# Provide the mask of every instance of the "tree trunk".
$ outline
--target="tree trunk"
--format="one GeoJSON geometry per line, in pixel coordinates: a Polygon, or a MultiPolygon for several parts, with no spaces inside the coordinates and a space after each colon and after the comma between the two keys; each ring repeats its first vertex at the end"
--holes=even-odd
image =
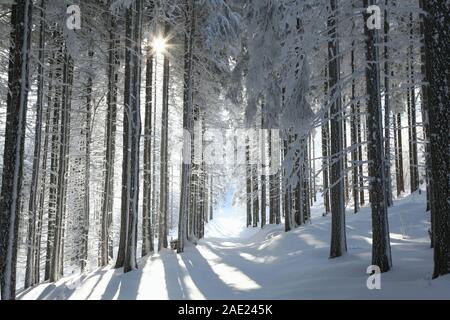
{"type": "Polygon", "coordinates": [[[403,147],[402,130],[401,115],[400,112],[397,116],[398,133],[398,137],[399,151],[398,150],[399,155],[400,175],[400,192],[405,192],[404,172],[403,157],[403,147]]]}
{"type": "Polygon", "coordinates": [[[54,32],[54,37],[57,39],[56,42],[59,48],[53,60],[55,65],[55,90],[53,99],[52,132],[51,150],[50,173],[50,178],[48,212],[47,242],[46,249],[46,254],[45,273],[44,280],[50,280],[51,264],[53,252],[53,248],[55,239],[55,222],[57,202],[57,194],[58,174],[57,176],[59,157],[58,157],[60,146],[60,136],[59,136],[61,112],[61,98],[62,94],[61,83],[63,83],[62,76],[62,66],[63,62],[61,36],[58,32],[54,32]]]}
{"type": "Polygon", "coordinates": [[[29,85],[28,75],[29,69],[30,40],[32,21],[32,0],[17,0],[12,6],[10,39],[11,43],[9,55],[8,80],[7,113],[3,159],[3,170],[0,203],[0,273],[1,295],[2,300],[15,299],[17,246],[20,208],[20,194],[22,183],[22,178],[27,105],[29,85]]]}
{"type": "Polygon", "coordinates": [[[303,154],[302,156],[303,150],[303,139],[299,143],[299,138],[297,134],[294,134],[294,138],[296,149],[295,154],[295,158],[293,170],[295,173],[297,180],[293,189],[292,201],[293,209],[292,207],[293,213],[293,227],[295,227],[302,224],[303,219],[302,215],[303,211],[303,193],[302,182],[303,184],[302,178],[303,180],[301,165],[303,161],[303,154]]]}
{"type": "Polygon", "coordinates": [[[140,168],[139,161],[141,129],[140,97],[141,83],[141,58],[142,18],[142,14],[143,0],[135,0],[132,6],[131,21],[132,19],[133,38],[131,52],[131,77],[132,81],[130,85],[131,90],[130,105],[128,106],[129,118],[128,140],[129,148],[129,177],[128,175],[129,186],[128,190],[129,194],[128,199],[129,199],[128,212],[129,217],[128,222],[127,248],[125,256],[124,267],[124,273],[137,269],[137,261],[136,257],[139,195],[139,172],[140,168]]]}
{"type": "Polygon", "coordinates": [[[258,159],[257,151],[259,148],[258,141],[257,130],[255,130],[255,134],[253,135],[253,139],[252,148],[254,152],[254,156],[252,162],[251,168],[252,166],[252,188],[253,210],[253,227],[257,227],[259,222],[259,213],[260,209],[259,194],[258,164],[257,157],[258,159]]]}
{"type": "Polygon", "coordinates": [[[409,119],[410,141],[409,140],[410,164],[410,183],[411,193],[413,193],[419,189],[418,157],[417,146],[416,102],[415,87],[414,55],[413,44],[412,45],[414,29],[413,28],[413,15],[411,12],[410,17],[410,37],[411,41],[409,59],[410,82],[409,95],[410,101],[408,107],[409,107],[409,111],[408,115],[409,119]]]}
{"type": "Polygon", "coordinates": [[[316,170],[315,157],[315,142],[313,134],[310,134],[310,140],[309,138],[310,148],[310,156],[309,154],[310,166],[311,170],[310,171],[311,193],[311,205],[312,207],[317,200],[316,189],[316,181],[315,174],[316,170]]]}
{"type": "Polygon", "coordinates": [[[210,184],[210,192],[209,209],[209,220],[213,220],[214,216],[213,215],[213,201],[214,197],[213,194],[213,176],[211,173],[210,184]]]}
{"type": "Polygon", "coordinates": [[[397,196],[401,195],[400,194],[399,184],[400,182],[400,173],[399,154],[398,133],[396,115],[393,115],[392,121],[393,125],[394,137],[394,152],[395,162],[396,182],[397,196]]]}
{"type": "Polygon", "coordinates": [[[261,168],[262,172],[260,177],[261,179],[261,229],[266,225],[266,174],[265,165],[266,153],[265,144],[266,140],[265,131],[265,113],[264,102],[261,106],[261,134],[260,139],[261,139],[260,143],[261,163],[261,168]]]}
{"type": "MultiPolygon", "coordinates": [[[[421,72],[423,77],[421,89],[421,106],[423,129],[424,127],[423,133],[425,144],[425,173],[426,179],[427,201],[427,211],[430,211],[434,200],[430,199],[432,194],[430,186],[431,165],[430,152],[430,145],[429,141],[430,137],[430,130],[428,108],[428,87],[425,83],[429,82],[426,75],[426,64],[425,43],[421,47],[421,72]]],[[[421,13],[420,20],[420,32],[422,37],[425,37],[425,15],[421,13]]],[[[424,6],[424,0],[419,0],[420,6],[422,10],[424,6]]],[[[433,243],[431,243],[431,247],[433,247],[433,243]]]]}
{"type": "Polygon", "coordinates": [[[51,119],[52,115],[52,107],[53,84],[52,80],[53,76],[53,68],[52,70],[53,59],[50,59],[49,68],[49,75],[47,108],[46,113],[44,140],[43,153],[41,175],[40,181],[39,200],[38,217],[36,229],[36,246],[34,262],[35,264],[34,269],[35,273],[34,278],[36,284],[40,282],[40,266],[41,252],[42,230],[43,219],[44,213],[45,199],[45,195],[47,176],[47,164],[49,144],[50,124],[51,119]]]}
{"type": "Polygon", "coordinates": [[[273,130],[269,129],[268,134],[268,148],[270,163],[271,174],[269,176],[269,209],[270,207],[269,222],[270,224],[274,224],[276,219],[276,206],[277,192],[276,175],[273,171],[276,164],[274,163],[275,151],[272,144],[273,137],[272,136],[272,131],[273,130]]]}
{"type": "Polygon", "coordinates": [[[303,147],[303,160],[301,166],[301,194],[300,192],[301,198],[301,207],[302,211],[300,223],[305,223],[310,220],[310,214],[311,212],[310,207],[311,209],[309,198],[310,200],[310,180],[309,153],[308,138],[304,138],[302,143],[303,147]]]}
{"type": "Polygon", "coordinates": [[[61,123],[59,133],[59,156],[56,201],[55,226],[50,269],[50,281],[55,282],[59,280],[63,271],[62,267],[63,251],[63,233],[65,217],[65,200],[67,184],[67,176],[69,147],[70,125],[71,91],[73,76],[73,63],[72,58],[68,55],[66,47],[64,48],[63,57],[63,82],[61,106],[61,123]]]}
{"type": "MultiPolygon", "coordinates": [[[[292,194],[291,187],[287,173],[286,166],[283,170],[283,188],[284,198],[283,207],[285,222],[285,233],[291,230],[293,226],[292,215],[292,194]]],[[[291,142],[290,133],[285,131],[285,136],[283,142],[284,146],[283,150],[284,154],[284,167],[286,164],[286,158],[289,152],[291,142]]]]}
{"type": "Polygon", "coordinates": [[[363,152],[362,141],[363,143],[362,134],[362,121],[363,119],[361,114],[360,113],[361,109],[360,105],[360,101],[358,100],[356,104],[356,113],[358,114],[357,123],[357,131],[358,153],[358,161],[361,163],[358,165],[359,177],[359,186],[360,202],[360,206],[363,206],[365,203],[364,180],[364,173],[363,156],[363,152]]]}
{"type": "MultiPolygon", "coordinates": [[[[366,80],[368,100],[367,120],[368,134],[368,157],[369,169],[372,218],[372,264],[378,266],[383,273],[389,271],[392,265],[388,221],[387,211],[385,169],[383,162],[383,147],[382,112],[380,88],[380,77],[379,50],[380,38],[377,30],[370,30],[365,24],[366,46],[366,80]]],[[[367,7],[374,4],[374,0],[364,0],[364,6],[367,7]]],[[[365,18],[364,21],[368,21],[369,13],[364,13],[365,18]]]]}
{"type": "Polygon", "coordinates": [[[450,114],[448,76],[449,57],[450,45],[448,39],[450,32],[450,26],[444,17],[450,15],[448,3],[436,0],[423,1],[423,7],[426,13],[424,26],[425,38],[426,77],[429,82],[428,93],[428,106],[430,129],[430,143],[431,175],[430,184],[433,203],[431,207],[432,221],[432,234],[434,246],[434,268],[433,277],[436,278],[450,273],[450,183],[450,114]]]}
{"type": "Polygon", "coordinates": [[[151,198],[151,190],[152,177],[151,172],[152,144],[151,146],[152,138],[152,110],[153,88],[152,89],[153,61],[152,49],[149,45],[147,52],[146,75],[146,87],[145,110],[144,148],[144,163],[143,208],[143,221],[142,230],[143,234],[142,257],[154,251],[153,242],[152,221],[151,198]]]}
{"type": "Polygon", "coordinates": [[[384,162],[385,172],[386,186],[385,191],[386,195],[386,199],[388,207],[393,206],[392,190],[391,167],[391,163],[390,126],[391,128],[390,121],[391,117],[390,104],[390,83],[389,79],[390,75],[389,54],[389,44],[390,40],[389,35],[389,25],[388,10],[389,0],[385,0],[384,17],[384,86],[385,90],[384,99],[384,147],[385,157],[384,162]]]}
{"type": "MultiPolygon", "coordinates": [[[[356,80],[353,78],[352,80],[351,97],[351,143],[352,149],[351,153],[352,165],[352,190],[354,206],[354,214],[358,213],[359,209],[359,183],[358,170],[359,166],[358,161],[358,154],[357,123],[359,115],[357,113],[355,100],[356,98],[356,80]]],[[[351,58],[351,68],[352,76],[354,78],[355,70],[355,42],[353,39],[352,43],[351,58]]],[[[354,20],[352,23],[352,33],[355,26],[354,20]]],[[[354,9],[354,6],[351,7],[354,9]]]]}
{"type": "MultiPolygon", "coordinates": [[[[330,203],[329,184],[329,139],[330,141],[329,132],[329,113],[330,112],[326,111],[323,118],[322,123],[321,129],[322,141],[322,157],[323,189],[323,195],[325,211],[324,215],[328,215],[331,211],[330,203]]],[[[328,93],[328,72],[326,67],[324,73],[325,77],[324,86],[324,96],[326,97],[328,93]]]]}
{"type": "Polygon", "coordinates": [[[121,226],[119,248],[116,264],[116,268],[124,267],[124,272],[128,272],[137,268],[136,252],[137,238],[138,199],[139,193],[139,160],[141,125],[140,107],[141,51],[142,11],[142,0],[135,0],[127,10],[126,18],[125,86],[124,95],[124,117],[123,154],[121,226]]]}
{"type": "MultiPolygon", "coordinates": [[[[169,58],[167,53],[164,54],[163,71],[162,115],[161,118],[161,136],[160,159],[160,207],[159,226],[158,249],[159,252],[162,248],[167,248],[168,246],[167,238],[168,234],[167,226],[168,208],[168,160],[169,162],[168,153],[168,110],[169,88],[169,58]]],[[[165,24],[164,36],[167,37],[169,33],[169,25],[165,24]]]]}
{"type": "Polygon", "coordinates": [[[129,138],[131,133],[129,132],[131,112],[132,96],[131,92],[132,88],[131,80],[132,81],[131,69],[132,57],[131,47],[132,45],[132,9],[128,8],[126,12],[125,30],[125,57],[124,102],[123,120],[122,165],[122,179],[121,202],[121,218],[119,242],[119,246],[115,268],[120,268],[124,266],[125,259],[127,248],[128,229],[129,221],[129,173],[129,148],[132,148],[129,144],[129,138]]]}
{"type": "Polygon", "coordinates": [[[250,162],[250,140],[248,135],[247,134],[246,141],[246,168],[245,166],[246,174],[246,199],[247,221],[247,227],[251,226],[252,224],[252,173],[251,175],[252,168],[250,162]]]}
{"type": "Polygon", "coordinates": [[[28,211],[29,218],[28,223],[27,254],[25,281],[25,289],[35,284],[36,284],[35,273],[35,260],[37,248],[36,246],[37,242],[36,236],[37,204],[38,183],[40,170],[40,159],[42,134],[43,112],[44,84],[44,68],[43,68],[45,61],[44,46],[45,42],[45,12],[46,4],[45,0],[41,0],[40,22],[39,33],[38,74],[38,87],[36,107],[36,116],[35,131],[34,148],[32,177],[30,187],[30,193],[28,211]]]}
{"type": "MultiPolygon", "coordinates": [[[[343,140],[343,148],[344,152],[343,157],[343,164],[344,186],[344,208],[346,207],[349,201],[350,197],[349,184],[349,180],[347,172],[348,172],[348,152],[346,151],[348,146],[347,143],[347,112],[346,107],[342,108],[342,112],[343,140]]],[[[345,100],[344,98],[344,102],[345,104],[345,100]]]]}
{"type": "Polygon", "coordinates": [[[193,74],[193,41],[195,29],[195,1],[191,0],[188,5],[186,17],[186,30],[188,31],[185,36],[184,69],[183,107],[183,129],[184,133],[183,148],[183,157],[181,175],[181,186],[180,199],[179,214],[178,237],[177,252],[181,254],[184,250],[184,243],[187,238],[187,233],[191,193],[190,192],[192,163],[191,165],[192,151],[193,125],[193,74]]]}
{"type": "Polygon", "coordinates": [[[85,133],[85,157],[84,180],[84,209],[82,238],[81,253],[81,272],[85,271],[88,261],[88,248],[89,244],[88,240],[89,230],[90,208],[90,174],[91,152],[91,139],[92,131],[91,133],[92,121],[92,92],[93,88],[92,63],[94,52],[89,49],[90,68],[88,71],[88,76],[86,90],[86,110],[85,133]]]}
{"type": "Polygon", "coordinates": [[[331,134],[332,141],[331,144],[331,177],[330,181],[331,187],[331,204],[332,224],[330,254],[330,258],[339,257],[347,251],[345,223],[344,188],[344,182],[342,177],[343,171],[343,144],[342,110],[339,83],[340,79],[339,44],[337,37],[337,0],[330,0],[330,10],[328,20],[329,35],[331,39],[328,44],[329,58],[329,87],[330,93],[329,97],[333,101],[330,112],[331,134]]]}
{"type": "Polygon", "coordinates": [[[103,266],[107,265],[112,257],[109,253],[112,246],[110,236],[110,228],[112,220],[114,197],[114,172],[115,150],[115,144],[117,120],[117,88],[118,76],[119,58],[117,49],[119,42],[115,33],[115,18],[111,15],[109,18],[109,41],[108,64],[108,84],[107,105],[108,107],[106,119],[106,135],[105,139],[106,151],[104,163],[105,170],[104,177],[104,184],[102,200],[101,219],[100,260],[99,265],[103,266]]]}

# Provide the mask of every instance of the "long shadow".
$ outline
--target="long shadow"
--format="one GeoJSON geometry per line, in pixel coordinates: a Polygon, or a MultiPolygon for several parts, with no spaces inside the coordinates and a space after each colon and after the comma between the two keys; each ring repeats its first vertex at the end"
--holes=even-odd
{"type": "Polygon", "coordinates": [[[229,297],[235,297],[243,292],[237,291],[226,285],[213,270],[207,260],[200,253],[197,248],[189,248],[181,257],[192,280],[201,293],[208,299],[223,299],[229,297]]]}
{"type": "Polygon", "coordinates": [[[45,299],[49,297],[51,294],[55,293],[55,291],[57,288],[55,284],[53,283],[51,284],[49,284],[40,294],[37,298],[37,300],[45,299]]]}
{"type": "MultiPolygon", "coordinates": [[[[289,268],[290,263],[287,261],[292,259],[292,263],[296,263],[299,257],[295,256],[280,255],[275,262],[265,263],[252,261],[243,257],[238,253],[246,253],[251,255],[255,255],[255,248],[252,246],[245,245],[233,247],[224,246],[219,243],[224,239],[214,239],[218,241],[205,242],[201,244],[204,246],[215,254],[221,259],[223,263],[239,270],[248,277],[257,283],[263,286],[275,276],[280,278],[283,268],[289,268]],[[279,269],[278,276],[273,273],[274,264],[279,269]]],[[[296,234],[292,234],[292,240],[302,241],[303,246],[299,246],[299,249],[306,250],[313,250],[317,252],[318,255],[323,254],[323,261],[327,261],[327,254],[328,248],[315,248],[310,244],[297,237],[300,233],[296,234]]],[[[365,251],[370,249],[363,239],[349,239],[349,243],[365,251]]],[[[365,261],[364,258],[351,255],[350,251],[348,257],[352,256],[352,259],[357,260],[365,261]]],[[[338,261],[332,261],[336,263],[346,263],[346,257],[344,257],[338,261]]],[[[234,243],[238,245],[243,244],[239,241],[231,241],[227,240],[226,242],[234,243]]],[[[311,234],[312,236],[317,237],[317,234],[311,234]]],[[[310,262],[315,263],[315,259],[310,262]]],[[[304,263],[309,263],[308,261],[304,261],[304,263]]],[[[319,230],[320,234],[323,230],[319,230]]]]}
{"type": "Polygon", "coordinates": [[[171,301],[173,299],[178,300],[185,299],[189,299],[188,295],[189,291],[186,287],[182,276],[179,264],[177,258],[175,254],[171,252],[165,252],[161,255],[161,259],[164,268],[165,280],[168,297],[171,301]]]}
{"type": "Polygon", "coordinates": [[[113,275],[109,281],[107,286],[101,298],[103,300],[112,300],[117,292],[121,284],[121,278],[123,277],[115,276],[122,272],[122,267],[121,269],[117,269],[115,270],[113,275]]]}
{"type": "Polygon", "coordinates": [[[270,278],[274,275],[273,268],[269,265],[271,264],[254,262],[244,258],[237,253],[236,250],[240,253],[247,253],[252,255],[254,254],[254,250],[250,248],[240,248],[228,249],[218,248],[208,243],[203,243],[203,245],[220,258],[221,262],[228,266],[236,268],[246,276],[255,282],[255,283],[262,284],[269,278],[270,278]]]}
{"type": "MultiPolygon", "coordinates": [[[[96,274],[100,275],[99,276],[95,283],[92,287],[89,293],[85,298],[85,300],[88,300],[91,296],[95,290],[97,286],[102,280],[105,275],[110,270],[103,270],[96,274]]],[[[93,275],[89,276],[83,281],[88,281],[88,280],[94,276],[91,276],[93,275]]],[[[116,272],[115,270],[112,276],[113,277],[115,276],[113,275],[117,273],[116,272]]]]}
{"type": "Polygon", "coordinates": [[[120,285],[119,294],[117,300],[136,300],[139,292],[139,288],[141,280],[143,273],[142,266],[140,269],[134,270],[127,273],[122,276],[120,285]]]}

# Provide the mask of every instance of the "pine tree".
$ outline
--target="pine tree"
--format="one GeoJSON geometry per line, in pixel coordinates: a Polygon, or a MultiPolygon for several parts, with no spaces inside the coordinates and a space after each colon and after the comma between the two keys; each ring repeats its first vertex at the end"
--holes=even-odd
{"type": "Polygon", "coordinates": [[[331,175],[330,179],[331,189],[331,195],[332,233],[331,237],[330,258],[338,257],[347,252],[345,222],[344,191],[344,184],[342,176],[343,172],[343,144],[342,111],[339,85],[340,73],[339,50],[339,43],[337,35],[337,17],[338,9],[336,0],[330,0],[328,22],[328,34],[330,38],[328,43],[329,59],[329,96],[332,103],[330,111],[330,116],[331,152],[330,156],[331,162],[331,175]]]}
{"type": "MultiPolygon", "coordinates": [[[[167,248],[168,246],[167,240],[168,232],[167,218],[168,214],[168,161],[168,118],[169,80],[169,58],[167,53],[164,54],[163,71],[163,88],[161,126],[160,169],[160,212],[159,219],[158,252],[163,248],[167,248]]],[[[169,32],[169,25],[165,24],[164,36],[167,37],[169,32]]]]}
{"type": "Polygon", "coordinates": [[[121,228],[118,257],[116,263],[116,268],[124,267],[124,272],[128,272],[137,268],[136,252],[137,242],[137,229],[139,185],[139,159],[141,128],[140,106],[141,50],[142,20],[142,0],[135,0],[126,11],[126,44],[125,63],[124,118],[122,184],[122,199],[121,228]]]}
{"type": "Polygon", "coordinates": [[[29,83],[28,77],[29,67],[30,43],[32,20],[32,11],[33,5],[31,0],[18,0],[12,5],[11,20],[11,32],[10,36],[11,44],[9,55],[8,82],[7,113],[3,159],[3,170],[0,203],[0,271],[1,299],[6,300],[15,299],[17,243],[18,236],[20,205],[20,194],[22,183],[25,132],[29,83]]]}
{"type": "Polygon", "coordinates": [[[146,77],[145,125],[144,134],[144,164],[143,207],[143,224],[142,229],[143,235],[142,256],[146,256],[150,252],[154,251],[153,244],[152,220],[151,203],[151,186],[152,182],[151,167],[152,153],[151,155],[152,147],[152,110],[153,90],[152,86],[153,62],[153,56],[151,52],[151,47],[149,46],[147,50],[146,77]]]}
{"type": "Polygon", "coordinates": [[[191,167],[192,149],[193,127],[193,43],[195,31],[195,19],[196,15],[195,6],[195,0],[190,0],[187,4],[185,14],[185,20],[186,34],[184,40],[184,72],[183,95],[183,127],[184,133],[183,156],[181,178],[181,187],[179,213],[178,237],[177,252],[181,254],[184,250],[184,243],[188,236],[188,221],[190,213],[190,201],[191,195],[190,191],[192,166],[191,167]]]}
{"type": "Polygon", "coordinates": [[[35,262],[37,247],[37,238],[36,229],[38,209],[37,207],[38,183],[40,171],[40,165],[41,149],[44,97],[44,72],[45,54],[44,50],[45,38],[45,18],[46,2],[45,0],[41,0],[40,7],[40,13],[39,42],[38,65],[38,87],[36,107],[36,112],[35,135],[32,174],[28,211],[29,219],[27,245],[27,256],[25,280],[25,289],[37,283],[36,278],[35,262]]]}
{"type": "Polygon", "coordinates": [[[250,154],[250,140],[248,134],[246,137],[246,165],[245,169],[246,173],[246,197],[247,227],[251,226],[252,224],[252,180],[251,175],[250,154]]]}
{"type": "Polygon", "coordinates": [[[264,106],[264,102],[261,105],[261,126],[260,145],[259,145],[261,156],[261,170],[262,172],[260,176],[261,182],[261,229],[266,225],[266,186],[265,161],[266,157],[265,142],[266,142],[265,131],[266,124],[265,123],[266,112],[264,106]]]}
{"type": "Polygon", "coordinates": [[[89,232],[90,206],[90,194],[91,160],[92,126],[92,96],[93,88],[92,61],[94,53],[91,49],[88,53],[90,69],[88,73],[86,88],[86,103],[85,126],[85,157],[84,161],[85,165],[84,170],[84,212],[82,224],[83,224],[82,230],[81,261],[81,271],[83,272],[87,266],[88,258],[89,238],[88,240],[89,232]]]}
{"type": "Polygon", "coordinates": [[[106,149],[104,164],[104,183],[102,199],[101,218],[101,227],[100,254],[99,265],[104,266],[108,264],[110,258],[112,258],[110,253],[112,248],[110,236],[110,228],[112,221],[112,214],[114,199],[114,175],[115,149],[115,143],[117,124],[117,99],[118,89],[117,91],[119,58],[117,49],[119,40],[117,38],[115,29],[116,19],[111,13],[108,17],[108,61],[107,74],[108,80],[107,105],[105,145],[106,149]]]}
{"type": "Polygon", "coordinates": [[[434,278],[450,273],[450,228],[449,224],[450,218],[450,156],[449,152],[450,140],[450,111],[449,100],[448,67],[450,63],[448,54],[450,47],[448,36],[450,32],[450,27],[444,18],[450,14],[448,3],[436,0],[423,1],[423,8],[426,13],[424,18],[426,77],[429,82],[428,93],[428,106],[430,129],[430,148],[431,172],[430,187],[432,194],[431,198],[433,202],[431,213],[433,217],[432,234],[434,246],[434,278]]]}
{"type": "Polygon", "coordinates": [[[63,274],[63,262],[64,238],[63,234],[65,226],[66,202],[67,178],[69,154],[71,105],[71,93],[73,81],[73,60],[67,52],[65,45],[62,54],[62,61],[63,65],[62,76],[61,107],[61,119],[59,131],[59,149],[57,175],[56,200],[56,204],[54,228],[54,234],[50,266],[50,274],[49,278],[51,282],[56,282],[63,274]]]}
{"type": "Polygon", "coordinates": [[[390,65],[389,60],[390,56],[389,49],[389,44],[390,40],[389,33],[390,28],[389,23],[388,6],[389,8],[389,0],[385,0],[384,5],[384,48],[383,46],[384,54],[384,123],[384,149],[385,157],[384,161],[385,171],[385,175],[386,183],[385,188],[387,204],[389,206],[393,206],[392,190],[391,167],[391,132],[390,134],[391,126],[390,121],[391,117],[390,102],[391,98],[390,87],[390,65]]]}
{"type": "Polygon", "coordinates": [[[407,93],[408,99],[407,103],[408,107],[409,148],[410,162],[410,183],[411,193],[413,193],[419,189],[418,157],[417,138],[416,104],[415,83],[414,53],[413,40],[414,31],[413,26],[413,13],[410,13],[410,21],[409,25],[410,33],[410,41],[408,61],[408,65],[409,89],[407,93]]]}
{"type": "Polygon", "coordinates": [[[60,137],[59,133],[60,127],[61,109],[61,98],[62,94],[61,83],[63,83],[62,76],[62,69],[63,61],[61,35],[55,30],[53,33],[58,50],[52,60],[51,60],[55,67],[54,75],[55,85],[52,102],[53,113],[52,115],[51,150],[49,191],[48,210],[47,240],[46,249],[46,254],[45,273],[44,280],[49,280],[50,278],[53,250],[55,238],[56,206],[57,208],[57,194],[58,174],[57,176],[60,144],[60,137]]]}
{"type": "Polygon", "coordinates": [[[403,155],[403,149],[402,128],[402,124],[401,120],[402,118],[400,113],[398,113],[396,117],[397,117],[396,125],[397,127],[397,136],[398,152],[397,150],[398,158],[397,157],[398,165],[398,169],[397,190],[397,196],[400,196],[402,192],[405,192],[404,176],[403,155]]]}
{"type": "MultiPolygon", "coordinates": [[[[369,143],[368,148],[369,171],[370,181],[370,192],[372,216],[372,264],[378,266],[383,273],[389,271],[392,265],[388,221],[387,209],[385,168],[383,164],[384,159],[382,123],[382,112],[380,88],[380,59],[379,52],[380,36],[378,30],[374,29],[369,29],[366,22],[365,26],[366,44],[366,82],[368,99],[367,122],[369,143]]],[[[367,7],[374,4],[374,0],[364,0],[364,6],[367,7]]],[[[369,15],[366,11],[364,21],[367,21],[369,15]]]]}

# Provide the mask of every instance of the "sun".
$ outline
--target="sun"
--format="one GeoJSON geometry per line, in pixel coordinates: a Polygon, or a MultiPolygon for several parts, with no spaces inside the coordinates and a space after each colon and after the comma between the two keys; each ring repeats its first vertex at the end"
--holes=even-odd
{"type": "Polygon", "coordinates": [[[153,50],[156,54],[162,54],[166,52],[167,44],[166,39],[165,39],[161,37],[155,37],[152,42],[152,46],[153,50]]]}

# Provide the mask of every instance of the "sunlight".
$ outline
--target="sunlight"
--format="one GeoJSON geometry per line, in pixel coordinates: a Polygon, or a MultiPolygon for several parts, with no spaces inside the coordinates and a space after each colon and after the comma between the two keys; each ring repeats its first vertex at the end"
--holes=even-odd
{"type": "Polygon", "coordinates": [[[166,52],[167,46],[167,40],[162,37],[158,36],[153,39],[152,44],[153,49],[154,53],[158,54],[162,54],[166,52]]]}
{"type": "Polygon", "coordinates": [[[248,276],[236,267],[227,264],[217,255],[212,251],[205,246],[202,246],[197,249],[203,257],[208,263],[215,274],[228,286],[236,290],[247,291],[259,289],[262,287],[248,276]]]}

